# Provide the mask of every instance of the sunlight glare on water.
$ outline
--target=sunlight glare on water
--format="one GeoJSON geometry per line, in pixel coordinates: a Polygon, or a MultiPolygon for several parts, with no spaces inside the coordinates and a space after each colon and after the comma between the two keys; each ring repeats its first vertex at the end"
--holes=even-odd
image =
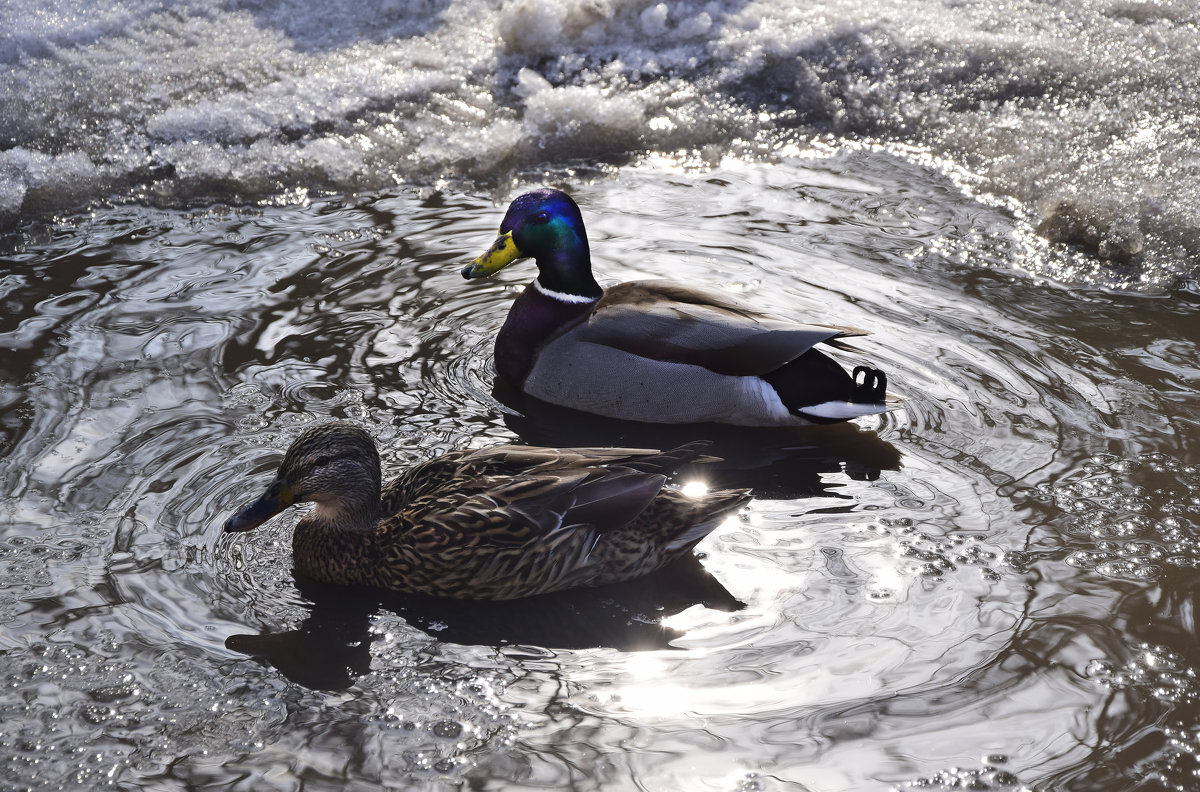
{"type": "MultiPolygon", "coordinates": [[[[1193,366],[1198,338],[1187,306],[1040,280],[1059,261],[1018,213],[974,199],[943,173],[869,146],[693,169],[658,158],[593,181],[548,174],[546,181],[570,188],[585,212],[599,281],[668,276],[724,291],[784,315],[869,329],[853,354],[884,366],[903,406],[881,418],[761,445],[718,440],[713,452],[725,458],[682,487],[753,486],[756,500],[699,546],[708,576],[632,585],[548,601],[441,610],[301,587],[290,575],[291,513],[248,535],[220,536],[221,521],[268,481],[284,449],[303,427],[334,416],[360,422],[379,440],[386,473],[454,448],[551,437],[554,428],[514,413],[492,394],[491,344],[516,292],[534,276],[529,262],[482,282],[463,282],[458,269],[491,242],[504,206],[472,193],[401,191],[314,202],[308,207],[179,211],[121,208],[61,223],[9,257],[3,322],[2,491],[0,773],[13,788],[168,789],[211,787],[723,790],[948,789],[962,783],[1081,789],[1108,771],[1090,746],[1101,738],[1124,745],[1161,720],[1173,736],[1149,757],[1159,777],[1182,784],[1193,751],[1192,625],[1173,629],[1190,610],[1197,516],[1193,366]]],[[[566,428],[577,442],[661,443],[633,432],[596,438],[579,425],[566,428]]]]}

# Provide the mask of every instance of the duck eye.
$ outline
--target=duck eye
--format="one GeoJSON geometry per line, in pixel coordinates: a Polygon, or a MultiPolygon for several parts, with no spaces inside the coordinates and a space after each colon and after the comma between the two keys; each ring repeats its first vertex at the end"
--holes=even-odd
{"type": "Polygon", "coordinates": [[[538,224],[543,224],[549,221],[550,217],[549,213],[545,211],[541,211],[532,216],[531,221],[538,224]]]}
{"type": "Polygon", "coordinates": [[[313,460],[313,466],[318,467],[322,467],[328,465],[332,461],[332,457],[329,455],[320,455],[313,460]]]}

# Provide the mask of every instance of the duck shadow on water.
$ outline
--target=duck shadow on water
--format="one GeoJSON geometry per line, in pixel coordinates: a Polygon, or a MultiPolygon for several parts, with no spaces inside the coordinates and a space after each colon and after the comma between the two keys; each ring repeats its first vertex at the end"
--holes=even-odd
{"type": "Polygon", "coordinates": [[[275,633],[230,635],[226,647],[272,666],[291,681],[309,689],[332,690],[348,688],[371,668],[371,643],[378,637],[371,632],[370,619],[381,608],[390,610],[441,642],[491,646],[513,651],[550,649],[577,650],[606,647],[628,652],[674,649],[672,642],[685,633],[662,624],[662,620],[696,605],[728,613],[746,607],[706,570],[696,556],[688,556],[644,578],[602,587],[570,590],[525,599],[506,601],[476,601],[437,599],[323,584],[297,578],[298,589],[310,602],[310,614],[297,629],[275,633]]]}
{"type": "Polygon", "coordinates": [[[712,444],[707,453],[721,461],[684,468],[675,478],[684,481],[690,473],[699,475],[712,488],[751,488],[757,498],[790,499],[832,494],[820,475],[843,472],[852,479],[869,481],[877,479],[883,470],[898,470],[901,465],[901,452],[874,432],[850,423],[788,427],[748,427],[714,424],[651,424],[607,418],[539,401],[497,382],[492,395],[512,411],[504,415],[505,426],[527,444],[558,447],[594,447],[672,448],[696,440],[709,440],[712,444]]]}

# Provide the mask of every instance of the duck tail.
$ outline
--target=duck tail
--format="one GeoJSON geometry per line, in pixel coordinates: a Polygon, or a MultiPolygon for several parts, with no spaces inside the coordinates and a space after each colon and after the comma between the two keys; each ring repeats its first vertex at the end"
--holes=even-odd
{"type": "Polygon", "coordinates": [[[865,415],[886,412],[890,407],[886,391],[888,379],[882,370],[863,365],[856,366],[850,374],[836,362],[818,350],[810,350],[779,369],[762,377],[772,387],[790,413],[813,423],[834,423],[865,415]]]}
{"type": "Polygon", "coordinates": [[[680,468],[693,463],[709,463],[721,460],[717,457],[708,456],[704,453],[713,444],[708,440],[697,440],[649,456],[635,457],[620,463],[623,467],[643,472],[670,476],[680,468]]]}
{"type": "Polygon", "coordinates": [[[852,378],[854,387],[849,401],[859,403],[877,403],[884,402],[886,398],[887,380],[886,374],[878,369],[860,365],[853,369],[852,378]]]}
{"type": "Polygon", "coordinates": [[[679,555],[688,552],[705,537],[722,524],[728,517],[751,499],[752,494],[750,489],[712,490],[697,500],[694,513],[697,519],[683,531],[674,537],[664,548],[673,555],[679,555]]]}

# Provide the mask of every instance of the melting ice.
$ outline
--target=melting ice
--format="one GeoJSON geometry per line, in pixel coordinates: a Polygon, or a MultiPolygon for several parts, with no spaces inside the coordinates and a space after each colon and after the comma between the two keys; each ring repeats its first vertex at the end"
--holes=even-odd
{"type": "Polygon", "coordinates": [[[770,158],[783,147],[813,141],[884,143],[959,171],[974,191],[1014,199],[1032,214],[1043,235],[1112,261],[1139,261],[1186,276],[1200,252],[1200,117],[1200,12],[1187,0],[830,0],[675,0],[329,0],[9,0],[0,12],[0,229],[47,212],[74,211],[100,199],[139,200],[161,205],[250,200],[302,201],[311,190],[347,191],[459,182],[494,188],[531,167],[620,161],[648,152],[685,153],[700,163],[731,155],[770,158]]]}

